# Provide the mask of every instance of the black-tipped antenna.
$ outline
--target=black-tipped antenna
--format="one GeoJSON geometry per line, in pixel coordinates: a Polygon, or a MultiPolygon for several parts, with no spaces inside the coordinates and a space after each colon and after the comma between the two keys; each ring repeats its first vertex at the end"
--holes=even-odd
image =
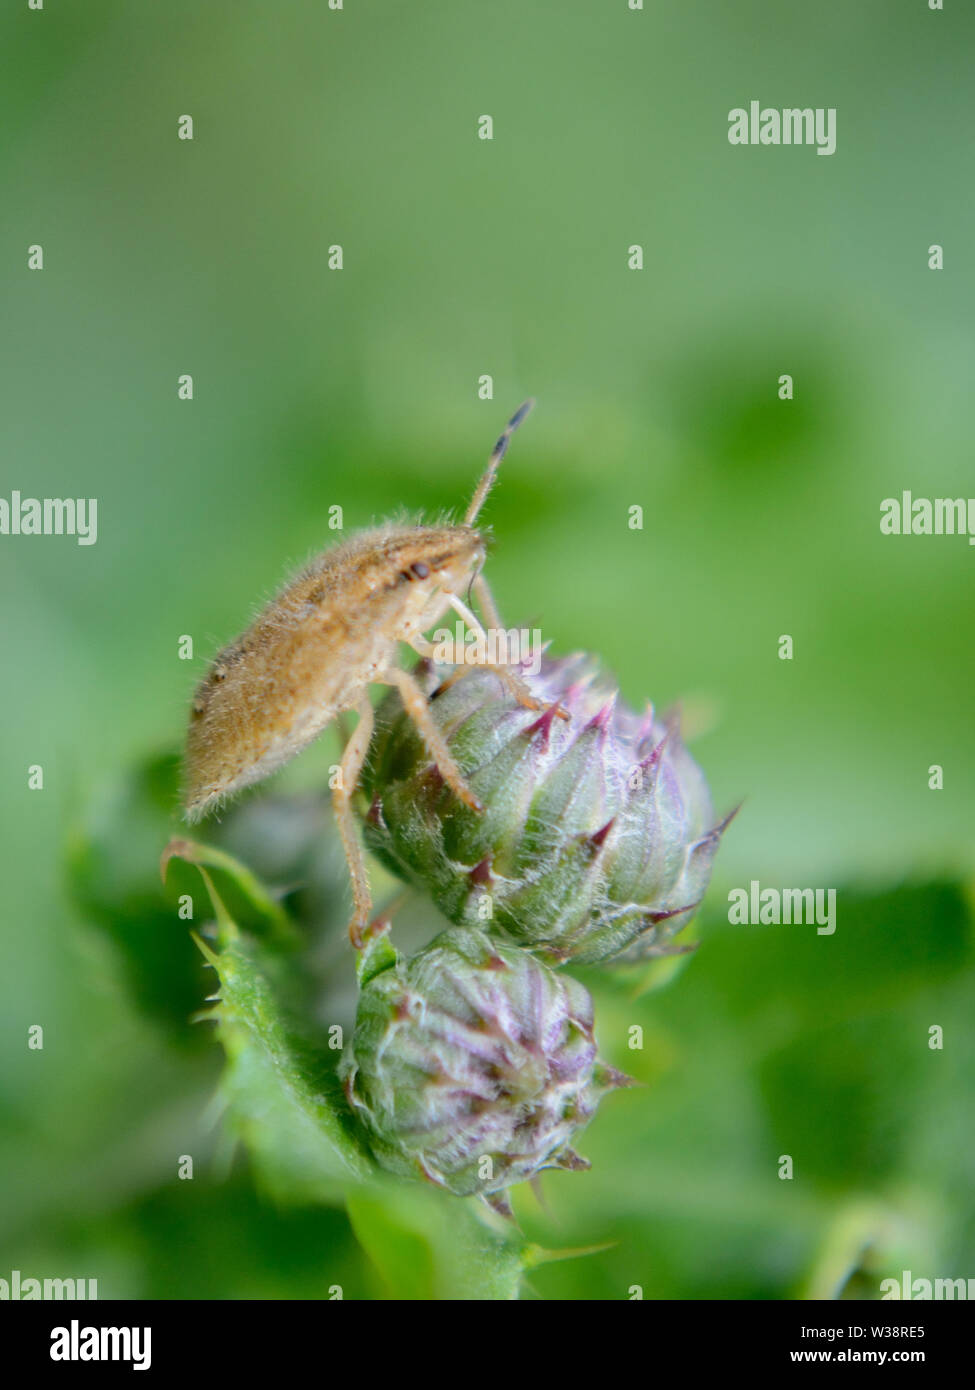
{"type": "Polygon", "coordinates": [[[535,403],[534,398],[529,398],[519,408],[507,423],[492,452],[486,469],[478,484],[464,519],[464,525],[468,527],[473,525],[494,482],[498,467],[506,452],[510,438],[519,425],[532,409],[535,403]]]}

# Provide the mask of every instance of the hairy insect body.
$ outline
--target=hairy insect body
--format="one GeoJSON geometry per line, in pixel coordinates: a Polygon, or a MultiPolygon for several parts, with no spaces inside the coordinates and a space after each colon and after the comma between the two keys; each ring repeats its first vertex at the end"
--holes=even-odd
{"type": "MultiPolygon", "coordinates": [[[[234,793],[270,775],[316,738],[336,716],[352,709],[360,716],[343,752],[332,794],[336,817],[350,873],[354,904],[350,934],[358,945],[371,910],[368,876],[352,810],[352,797],[366,757],[374,723],[369,688],[374,682],[394,685],[445,782],[465,806],[482,810],[429,712],[421,686],[396,660],[398,643],[407,643],[425,657],[434,650],[423,634],[451,608],[483,639],[484,627],[459,595],[471,588],[489,625],[500,626],[491,594],[481,574],[486,544],[473,526],[513,432],[532,405],[528,401],[504,427],[461,523],[438,526],[387,524],[354,537],[313,561],[265,608],[245,633],[220,653],[193,699],[187,740],[185,809],[188,820],[196,821],[234,793]]],[[[516,673],[485,660],[523,705],[538,709],[537,701],[516,673]]]]}
{"type": "Polygon", "coordinates": [[[315,560],[261,613],[249,629],[219,654],[193,700],[187,747],[187,816],[196,821],[225,798],[273,773],[315,739],[339,713],[359,708],[363,688],[382,679],[395,659],[397,643],[410,643],[448,611],[451,597],[484,559],[484,545],[479,533],[462,527],[387,526],[361,534],[315,560]]]}

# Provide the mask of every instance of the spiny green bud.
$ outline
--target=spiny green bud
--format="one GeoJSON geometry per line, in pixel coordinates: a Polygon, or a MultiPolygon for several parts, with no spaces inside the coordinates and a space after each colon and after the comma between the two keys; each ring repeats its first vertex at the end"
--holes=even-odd
{"type": "Polygon", "coordinates": [[[625,707],[592,658],[581,655],[542,662],[537,676],[521,671],[533,694],[548,706],[541,715],[521,706],[490,671],[474,668],[439,687],[438,673],[427,665],[418,673],[430,697],[430,711],[467,783],[484,805],[480,813],[462,806],[445,784],[396,693],[381,705],[365,781],[371,804],[364,829],[368,846],[397,875],[423,888],[450,921],[500,932],[554,961],[597,962],[674,953],[670,940],[689,922],[705,891],[724,824],[715,826],[707,783],[682,742],[675,721],[659,722],[650,707],[642,717],[625,707]]]}
{"type": "Polygon", "coordinates": [[[342,1065],[348,1098],[367,1130],[372,1150],[382,1166],[401,1175],[422,1177],[460,1195],[479,1194],[497,1208],[508,1210],[502,1190],[547,1168],[584,1168],[590,1165],[571,1150],[569,1141],[590,1120],[604,1091],[628,1079],[597,1061],[591,998],[585,988],[517,947],[501,946],[479,930],[451,928],[406,962],[399,958],[384,939],[377,943],[377,960],[364,971],[354,1034],[342,1065]]]}

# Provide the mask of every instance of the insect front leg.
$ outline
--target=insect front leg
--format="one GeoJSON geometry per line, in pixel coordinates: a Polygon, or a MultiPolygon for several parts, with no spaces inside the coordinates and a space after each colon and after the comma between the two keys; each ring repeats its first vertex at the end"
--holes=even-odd
{"type": "MultiPolygon", "coordinates": [[[[541,710],[545,708],[544,704],[535,697],[524,680],[518,676],[508,667],[486,659],[474,662],[496,674],[505,688],[518,702],[522,707],[532,710],[541,710]]],[[[477,617],[457,595],[452,594],[448,596],[450,605],[483,642],[485,651],[489,650],[487,634],[477,617]]],[[[556,711],[558,717],[566,720],[570,718],[568,712],[560,705],[556,711]]],[[[496,615],[496,610],[489,595],[490,610],[496,615]]]]}
{"type": "Polygon", "coordinates": [[[333,807],[350,875],[353,896],[354,914],[349,929],[350,939],[357,950],[361,948],[363,931],[367,926],[372,908],[366,864],[351,807],[351,797],[357,785],[372,735],[374,724],[373,710],[367,695],[363,695],[358,705],[359,720],[345,747],[339,766],[338,784],[333,791],[333,807]]]}
{"type": "Polygon", "coordinates": [[[438,661],[438,645],[419,634],[414,634],[408,640],[408,645],[419,655],[433,662],[438,661]]]}
{"type": "MultiPolygon", "coordinates": [[[[488,627],[497,630],[502,630],[502,621],[490,588],[483,574],[478,574],[473,581],[472,589],[486,620],[488,627]]],[[[514,694],[521,704],[526,705],[519,687],[532,698],[527,686],[521,679],[505,668],[496,668],[510,693],[514,694]]],[[[560,704],[556,712],[560,718],[568,719],[569,715],[560,704]]],[[[538,701],[533,701],[528,708],[539,708],[538,701]]]]}
{"type": "Polygon", "coordinates": [[[397,688],[406,711],[416,726],[431,756],[444,780],[461,802],[475,811],[483,810],[482,804],[466,784],[456,763],[448,749],[442,734],[431,717],[423,690],[409,672],[393,666],[377,679],[397,688]]]}
{"type": "MultiPolygon", "coordinates": [[[[443,664],[443,657],[436,645],[421,635],[414,635],[409,640],[408,645],[422,657],[441,665],[443,664]]],[[[438,693],[446,691],[467,673],[471,666],[464,660],[453,665],[452,669],[439,680],[438,693]]],[[[472,662],[471,664],[484,665],[485,663],[472,662]]]]}
{"type": "MultiPolygon", "coordinates": [[[[409,640],[409,644],[419,655],[432,661],[437,661],[437,647],[422,636],[415,636],[409,640]]],[[[468,668],[465,664],[457,664],[444,676],[439,680],[438,693],[448,689],[467,672],[468,668]]]]}
{"type": "Polygon", "coordinates": [[[501,629],[502,623],[499,612],[488,584],[483,575],[479,573],[474,579],[472,585],[472,590],[483,613],[487,624],[489,628],[501,629]]]}

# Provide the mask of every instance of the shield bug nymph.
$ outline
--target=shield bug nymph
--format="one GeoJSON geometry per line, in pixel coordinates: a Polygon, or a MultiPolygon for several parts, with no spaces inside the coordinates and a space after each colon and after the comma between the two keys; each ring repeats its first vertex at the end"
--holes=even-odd
{"type": "MultiPolygon", "coordinates": [[[[220,652],[193,698],[187,741],[185,811],[189,821],[198,820],[232,794],[267,777],[308,745],[342,712],[357,711],[359,720],[344,749],[332,798],[352,883],[354,910],[350,933],[357,944],[372,912],[368,878],[351,806],[374,726],[368,690],[372,682],[395,686],[447,785],[469,807],[481,809],[429,714],[422,687],[397,661],[397,644],[406,643],[423,657],[434,650],[423,634],[452,609],[483,638],[483,627],[459,595],[471,588],[489,627],[501,627],[482,569],[486,541],[474,525],[513,433],[534,403],[529,400],[514,414],[498,440],[461,524],[387,524],[361,533],[318,557],[302,570],[260,614],[243,635],[220,652]]],[[[511,669],[486,662],[521,703],[534,709],[541,706],[511,669]]]]}

